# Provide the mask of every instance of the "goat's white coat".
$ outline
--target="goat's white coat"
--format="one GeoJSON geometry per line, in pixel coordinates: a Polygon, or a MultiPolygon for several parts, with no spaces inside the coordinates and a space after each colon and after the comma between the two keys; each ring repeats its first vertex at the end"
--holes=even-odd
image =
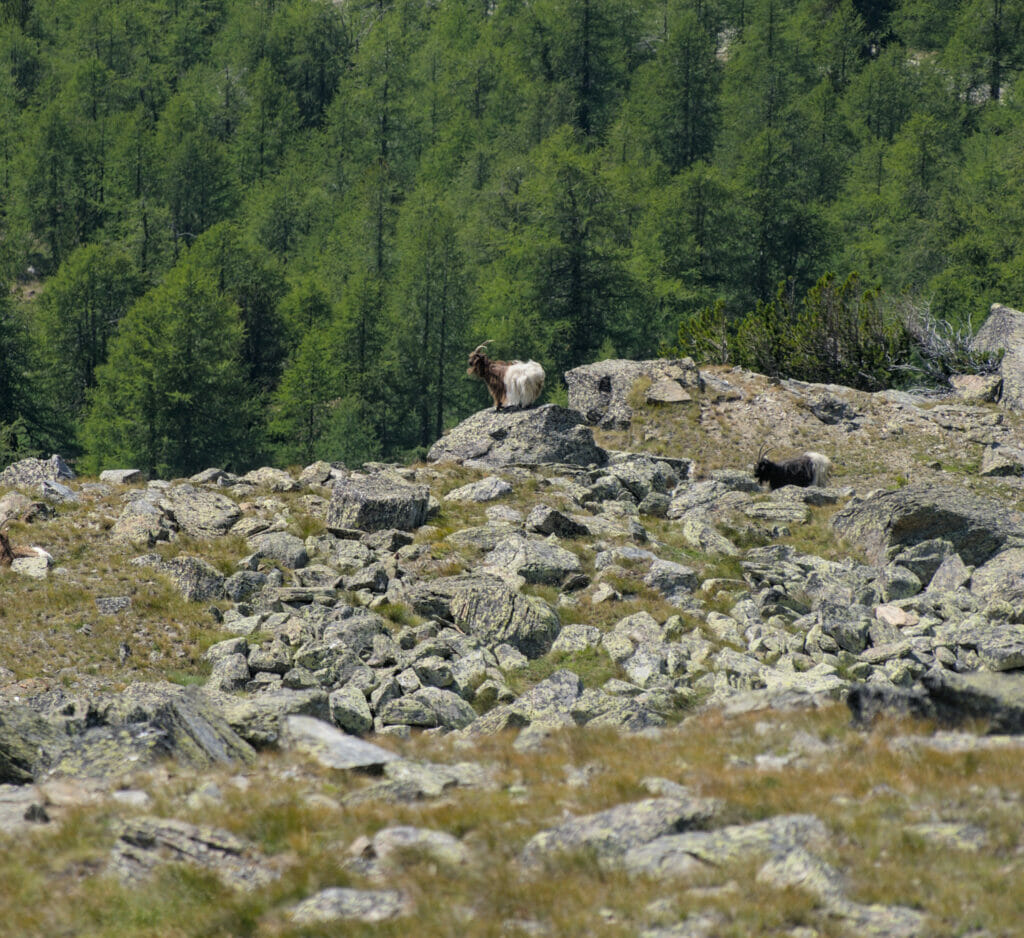
{"type": "Polygon", "coordinates": [[[829,473],[832,467],[832,463],[825,455],[812,451],[804,452],[804,456],[809,459],[812,467],[812,485],[819,487],[824,487],[827,485],[829,473]]]}
{"type": "Polygon", "coordinates": [[[513,407],[524,407],[530,405],[539,397],[545,381],[545,374],[541,365],[533,360],[525,361],[514,361],[510,363],[504,378],[506,392],[505,399],[506,406],[513,407]]]}

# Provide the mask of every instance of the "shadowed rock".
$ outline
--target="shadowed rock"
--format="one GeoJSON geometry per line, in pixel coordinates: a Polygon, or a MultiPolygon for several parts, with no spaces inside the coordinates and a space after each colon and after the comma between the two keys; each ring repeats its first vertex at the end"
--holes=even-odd
{"type": "Polygon", "coordinates": [[[1008,510],[1003,502],[974,494],[963,487],[912,485],[901,489],[884,493],[843,509],[834,516],[832,524],[838,533],[863,549],[873,563],[885,564],[891,555],[924,541],[942,538],[952,543],[953,548],[967,564],[982,564],[1003,548],[1024,544],[1024,515],[1008,510]]]}

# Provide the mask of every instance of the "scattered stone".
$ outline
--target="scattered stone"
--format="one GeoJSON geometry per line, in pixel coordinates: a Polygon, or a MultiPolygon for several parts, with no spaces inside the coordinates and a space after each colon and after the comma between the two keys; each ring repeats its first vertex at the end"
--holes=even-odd
{"type": "Polygon", "coordinates": [[[368,890],[338,887],[323,890],[292,907],[288,914],[291,921],[300,926],[323,924],[339,920],[354,920],[369,923],[381,922],[409,913],[408,904],[398,890],[368,890]]]}

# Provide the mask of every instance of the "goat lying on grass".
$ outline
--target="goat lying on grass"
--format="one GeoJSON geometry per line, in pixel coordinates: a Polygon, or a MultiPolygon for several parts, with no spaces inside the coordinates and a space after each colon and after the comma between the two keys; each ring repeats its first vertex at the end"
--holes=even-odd
{"type": "Polygon", "coordinates": [[[789,484],[804,487],[815,486],[822,487],[827,485],[828,477],[832,464],[826,456],[815,452],[806,452],[800,456],[778,463],[773,462],[767,458],[766,450],[763,446],[754,467],[754,477],[760,483],[767,482],[771,491],[789,484]]]}
{"type": "Polygon", "coordinates": [[[52,560],[52,556],[42,548],[36,547],[26,547],[12,546],[8,538],[4,532],[0,531],[0,566],[10,566],[14,559],[22,557],[42,557],[52,560]]]}
{"type": "Polygon", "coordinates": [[[543,387],[545,374],[541,365],[531,360],[524,362],[516,360],[507,362],[488,358],[484,349],[490,340],[476,347],[469,357],[467,375],[481,377],[486,384],[495,404],[495,410],[499,411],[506,407],[513,408],[527,407],[537,400],[543,387]]]}

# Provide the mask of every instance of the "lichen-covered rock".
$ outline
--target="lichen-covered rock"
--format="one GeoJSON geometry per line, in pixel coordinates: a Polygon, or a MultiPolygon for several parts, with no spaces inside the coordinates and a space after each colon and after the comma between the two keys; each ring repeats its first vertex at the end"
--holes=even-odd
{"type": "Polygon", "coordinates": [[[397,476],[382,471],[366,477],[343,479],[334,484],[325,522],[329,531],[335,532],[353,529],[370,532],[392,529],[408,531],[418,528],[426,522],[430,493],[426,486],[409,484],[397,476]]]}
{"type": "Polygon", "coordinates": [[[325,721],[331,718],[327,692],[321,689],[296,689],[280,687],[254,694],[221,696],[216,697],[220,711],[235,732],[248,743],[258,749],[276,745],[280,742],[284,724],[287,719],[294,716],[325,721]]]}
{"type": "Polygon", "coordinates": [[[269,532],[252,536],[247,540],[256,556],[269,559],[278,563],[285,568],[293,570],[304,567],[308,562],[308,556],[304,541],[297,536],[284,532],[269,532]]]}
{"type": "Polygon", "coordinates": [[[521,535],[513,535],[500,541],[484,560],[485,566],[512,572],[520,576],[528,583],[534,584],[561,585],[569,576],[581,574],[582,565],[577,555],[548,541],[525,537],[521,535]]]}
{"type": "Polygon", "coordinates": [[[220,493],[197,488],[187,482],[168,489],[167,497],[174,519],[181,530],[196,538],[217,537],[226,534],[242,516],[242,511],[231,499],[220,493]]]}
{"type": "Polygon", "coordinates": [[[579,413],[556,405],[548,404],[520,411],[481,411],[468,418],[448,432],[431,447],[427,457],[430,462],[451,461],[484,467],[534,466],[554,463],[583,466],[594,464],[601,465],[607,460],[607,453],[595,444],[591,430],[585,426],[579,413]]]}
{"type": "Polygon", "coordinates": [[[408,904],[398,890],[368,890],[343,887],[333,887],[322,891],[294,906],[289,912],[290,920],[299,926],[316,925],[341,920],[353,920],[369,923],[381,922],[409,913],[408,904]]]}
{"type": "Polygon", "coordinates": [[[450,600],[450,614],[457,627],[488,645],[509,644],[531,659],[546,653],[559,633],[561,626],[557,613],[541,599],[516,593],[497,577],[479,577],[456,589],[450,600]]]}
{"type": "Polygon", "coordinates": [[[60,729],[26,706],[6,701],[0,709],[0,784],[12,783],[25,784],[36,778],[47,765],[46,753],[56,753],[66,741],[60,729]]]}
{"type": "Polygon", "coordinates": [[[396,754],[379,746],[345,734],[327,722],[306,716],[288,716],[284,722],[281,743],[284,748],[299,751],[308,755],[324,766],[336,769],[366,769],[377,768],[400,758],[396,754]]]}
{"type": "Polygon", "coordinates": [[[239,889],[252,889],[266,886],[280,875],[280,870],[258,854],[252,846],[227,831],[194,825],[172,818],[138,817],[121,820],[117,841],[111,855],[110,870],[127,883],[138,884],[150,878],[165,863],[182,863],[213,872],[227,884],[239,889]]]}
{"type": "Polygon", "coordinates": [[[472,723],[477,717],[475,710],[457,694],[441,688],[427,686],[391,701],[384,707],[379,716],[383,725],[406,725],[424,728],[438,727],[449,730],[460,729],[472,723]]]}
{"type": "Polygon", "coordinates": [[[585,523],[546,505],[537,505],[532,509],[525,522],[527,529],[536,533],[547,535],[553,534],[560,538],[574,538],[587,536],[590,532],[585,523]]]}
{"type": "Polygon", "coordinates": [[[667,382],[674,384],[682,391],[699,391],[702,387],[701,377],[691,358],[674,360],[662,359],[643,361],[608,360],[571,369],[564,376],[568,389],[569,406],[582,414],[588,423],[607,429],[629,427],[633,411],[628,399],[638,381],[643,377],[659,389],[655,395],[660,399],[666,398],[667,382]]]}
{"type": "Polygon", "coordinates": [[[47,482],[75,479],[75,473],[59,455],[55,454],[47,460],[28,458],[21,460],[5,468],[0,474],[0,487],[38,487],[47,482]]]}
{"type": "Polygon", "coordinates": [[[268,489],[275,492],[288,492],[296,490],[300,487],[299,483],[285,470],[273,467],[261,467],[250,471],[240,477],[239,482],[268,489]]]}
{"type": "Polygon", "coordinates": [[[972,572],[969,591],[983,602],[1002,601],[1017,606],[1024,604],[1024,548],[1012,548],[1000,552],[972,572]]]}
{"type": "Polygon", "coordinates": [[[682,801],[671,798],[653,798],[618,806],[595,814],[569,820],[555,829],[539,832],[528,841],[521,854],[522,861],[528,865],[535,864],[544,858],[558,852],[584,849],[602,859],[620,857],[630,849],[664,836],[704,826],[713,814],[712,802],[696,798],[682,801]]]}
{"type": "Polygon", "coordinates": [[[330,714],[334,724],[347,733],[360,736],[373,729],[373,716],[365,695],[358,687],[345,686],[332,692],[329,697],[330,714]]]}
{"type": "Polygon", "coordinates": [[[466,484],[447,493],[444,497],[444,501],[459,502],[470,502],[479,503],[492,501],[509,494],[513,491],[512,485],[506,481],[495,476],[489,476],[478,481],[466,484]]]}
{"type": "Polygon", "coordinates": [[[110,535],[114,541],[149,548],[159,541],[167,541],[176,527],[163,507],[161,494],[153,491],[144,491],[134,494],[126,503],[119,517],[111,530],[110,535]]]}
{"type": "Polygon", "coordinates": [[[920,542],[941,538],[949,541],[966,564],[982,564],[1004,547],[1024,545],[1024,515],[1008,510],[1003,502],[975,494],[963,487],[917,484],[878,495],[842,509],[834,516],[832,524],[839,534],[864,549],[873,563],[884,564],[894,555],[920,542]]]}
{"type": "Polygon", "coordinates": [[[652,876],[681,876],[749,856],[766,856],[781,855],[795,848],[822,847],[828,842],[827,828],[816,816],[804,814],[779,816],[745,825],[733,825],[711,831],[696,831],[662,836],[628,850],[623,858],[623,866],[631,872],[652,876]]]}
{"type": "Polygon", "coordinates": [[[166,560],[154,554],[138,558],[132,563],[151,566],[169,578],[176,589],[187,601],[202,602],[221,598],[224,594],[225,577],[207,562],[201,558],[183,555],[166,560]]]}
{"type": "Polygon", "coordinates": [[[983,452],[980,475],[987,477],[1014,477],[1018,478],[1024,475],[1024,449],[1010,445],[992,445],[986,447],[983,452]]]}

